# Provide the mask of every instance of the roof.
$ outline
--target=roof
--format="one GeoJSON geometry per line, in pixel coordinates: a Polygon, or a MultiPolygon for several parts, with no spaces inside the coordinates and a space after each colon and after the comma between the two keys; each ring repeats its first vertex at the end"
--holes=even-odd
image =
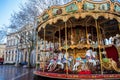
{"type": "Polygon", "coordinates": [[[38,25],[37,30],[39,32],[39,36],[43,37],[44,35],[44,28],[46,28],[46,32],[47,38],[51,38],[51,36],[59,30],[59,28],[60,26],[62,30],[63,29],[62,26],[64,27],[66,21],[67,23],[67,27],[70,27],[72,25],[91,26],[95,26],[96,25],[94,23],[96,19],[105,31],[106,30],[106,33],[104,34],[111,34],[115,33],[119,31],[118,25],[120,22],[120,3],[116,1],[110,0],[74,0],[62,6],[53,6],[43,12],[43,14],[38,17],[37,20],[38,25]],[[111,31],[113,33],[108,33],[111,31]],[[109,32],[107,32],[108,29],[109,32]],[[87,22],[87,25],[86,24],[87,22]]]}

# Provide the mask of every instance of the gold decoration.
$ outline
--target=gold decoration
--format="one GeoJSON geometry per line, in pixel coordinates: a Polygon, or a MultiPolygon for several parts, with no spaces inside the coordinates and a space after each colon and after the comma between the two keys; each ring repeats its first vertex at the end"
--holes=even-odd
{"type": "Polygon", "coordinates": [[[108,62],[102,62],[102,65],[104,69],[110,70],[114,70],[118,72],[120,72],[120,68],[117,67],[117,63],[112,59],[110,58],[108,62]]]}

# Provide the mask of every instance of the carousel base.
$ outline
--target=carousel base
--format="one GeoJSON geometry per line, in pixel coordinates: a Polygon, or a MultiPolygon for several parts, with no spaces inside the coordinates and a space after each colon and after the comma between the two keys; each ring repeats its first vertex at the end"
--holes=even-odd
{"type": "MultiPolygon", "coordinates": [[[[38,71],[34,71],[34,75],[39,77],[39,79],[38,80],[76,80],[80,79],[78,80],[83,79],[109,79],[107,80],[111,79],[115,80],[118,79],[116,80],[120,79],[120,74],[68,74],[68,75],[60,73],[56,73],[44,72],[38,71]]],[[[36,80],[38,79],[34,79],[36,80]]]]}

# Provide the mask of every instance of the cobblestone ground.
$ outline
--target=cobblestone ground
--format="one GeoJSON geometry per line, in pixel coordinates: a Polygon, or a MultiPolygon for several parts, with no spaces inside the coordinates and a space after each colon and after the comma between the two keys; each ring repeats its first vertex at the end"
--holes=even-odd
{"type": "Polygon", "coordinates": [[[33,80],[33,69],[31,69],[20,67],[16,67],[13,65],[0,65],[0,80],[33,80]]]}

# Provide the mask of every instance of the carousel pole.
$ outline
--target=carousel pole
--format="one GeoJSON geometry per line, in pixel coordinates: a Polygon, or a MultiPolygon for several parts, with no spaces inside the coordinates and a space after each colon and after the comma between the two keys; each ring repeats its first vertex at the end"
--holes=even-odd
{"type": "Polygon", "coordinates": [[[37,64],[39,63],[37,63],[38,59],[38,32],[37,30],[36,39],[36,67],[37,65],[36,70],[38,68],[37,64]]]}
{"type": "MultiPolygon", "coordinates": [[[[73,29],[72,27],[73,27],[72,23],[71,22],[71,38],[73,35],[73,31],[72,33],[73,29]]],[[[74,48],[73,51],[74,54],[73,59],[74,59],[75,59],[75,58],[76,54],[75,53],[76,53],[74,48]]],[[[74,60],[73,61],[73,65],[75,62],[75,60],[74,60]]],[[[72,38],[71,39],[72,42],[72,38]]],[[[73,45],[73,44],[72,43],[72,45],[73,45]]]]}
{"type": "Polygon", "coordinates": [[[54,36],[54,32],[53,34],[53,45],[54,47],[53,48],[55,49],[55,43],[54,36]]]}
{"type": "Polygon", "coordinates": [[[118,23],[119,29],[120,32],[120,23],[118,23]]]}
{"type": "MultiPolygon", "coordinates": [[[[67,45],[67,23],[65,21],[65,44],[66,48],[65,46],[66,54],[65,52],[66,56],[68,62],[68,58],[67,45]]],[[[66,64],[66,73],[68,76],[68,64],[66,64]]]]}
{"type": "Polygon", "coordinates": [[[86,28],[86,34],[87,44],[89,44],[88,38],[88,34],[87,25],[87,20],[86,22],[86,26],[85,24],[86,28]]]}
{"type": "Polygon", "coordinates": [[[95,23],[97,34],[97,38],[99,51],[98,50],[100,58],[100,61],[101,65],[100,63],[101,70],[101,74],[103,74],[103,70],[102,63],[102,57],[100,49],[100,43],[99,32],[99,28],[98,24],[97,19],[95,19],[95,23]]]}
{"type": "MultiPolygon", "coordinates": [[[[44,27],[44,49],[45,47],[44,53],[44,57],[45,57],[46,45],[46,37],[45,39],[46,33],[46,29],[44,27]]],[[[45,58],[43,58],[43,73],[45,69],[45,58]]]]}
{"type": "MultiPolygon", "coordinates": [[[[61,33],[60,28],[62,27],[59,27],[59,48],[62,48],[61,47],[61,33]]],[[[62,49],[60,49],[60,50],[61,50],[62,49]]]]}

